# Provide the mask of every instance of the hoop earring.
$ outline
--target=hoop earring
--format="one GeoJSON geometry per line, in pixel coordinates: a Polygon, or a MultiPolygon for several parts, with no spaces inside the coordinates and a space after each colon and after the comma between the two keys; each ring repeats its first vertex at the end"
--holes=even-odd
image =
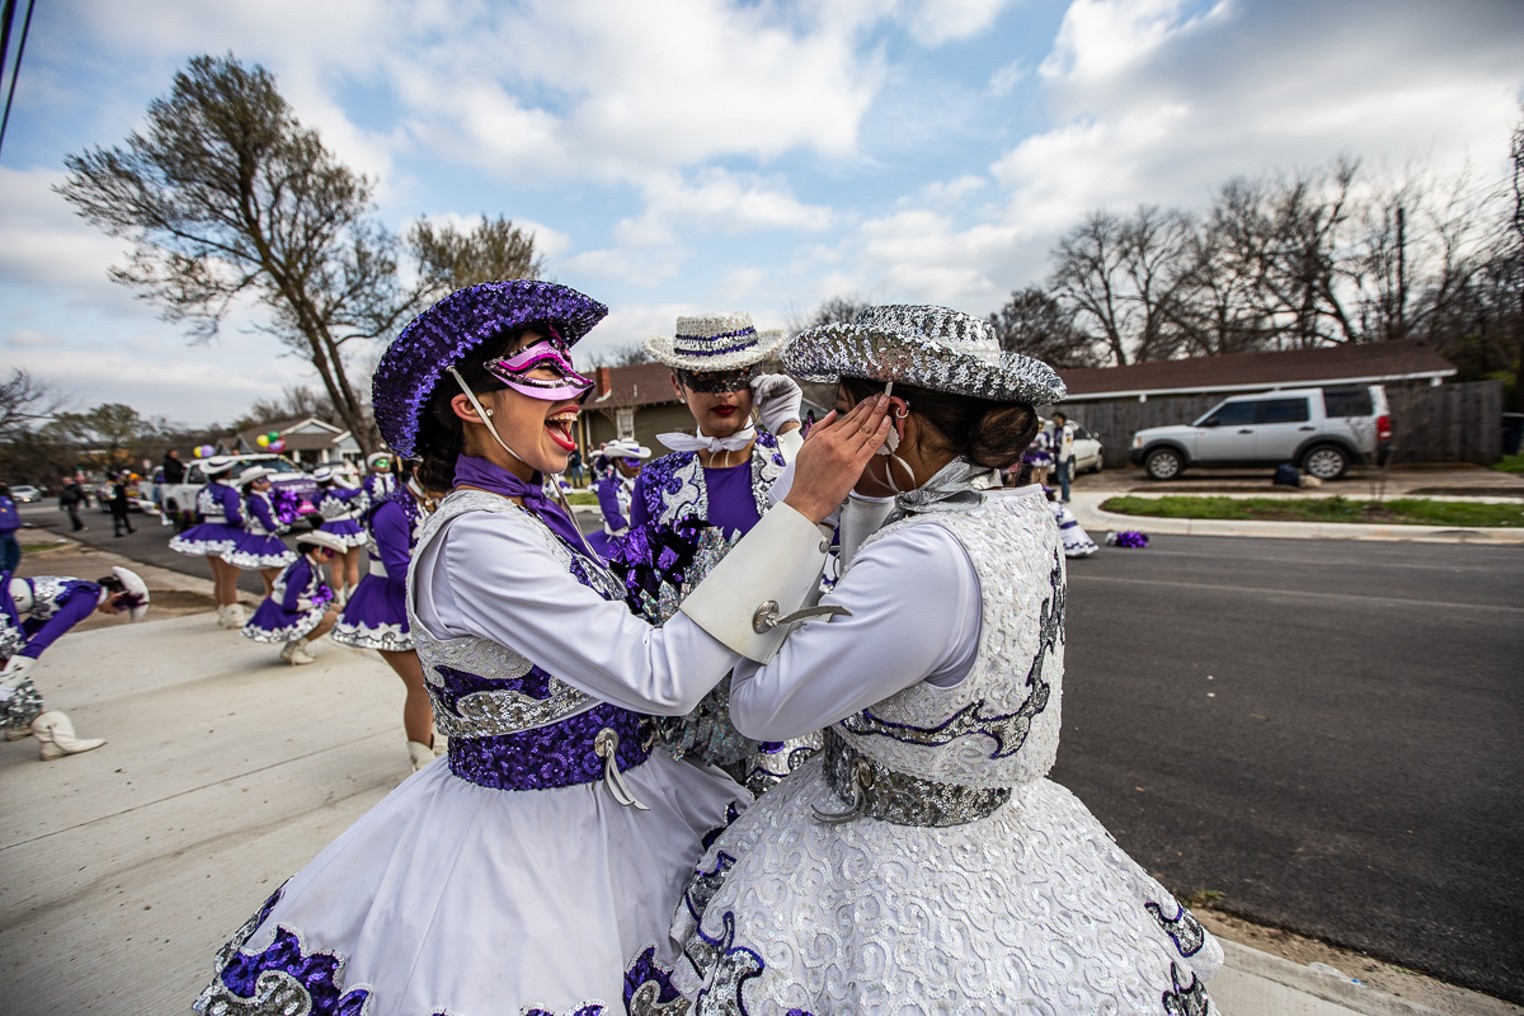
{"type": "Polygon", "coordinates": [[[896,406],[893,413],[894,417],[901,420],[908,418],[909,414],[909,405],[907,401],[906,403],[900,406],[896,406]]]}

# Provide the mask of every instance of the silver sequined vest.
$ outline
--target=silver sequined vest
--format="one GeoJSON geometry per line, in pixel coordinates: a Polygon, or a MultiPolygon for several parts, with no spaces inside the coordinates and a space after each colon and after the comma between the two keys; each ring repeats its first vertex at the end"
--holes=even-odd
{"type": "Polygon", "coordinates": [[[1060,729],[1060,698],[1064,659],[1064,611],[1066,596],[1066,564],[1059,534],[1043,495],[1035,492],[991,493],[974,511],[916,514],[883,528],[868,543],[908,525],[939,525],[959,542],[971,560],[980,584],[981,628],[976,656],[969,673],[957,685],[943,689],[923,681],[845,719],[834,728],[852,748],[890,770],[946,784],[988,788],[1016,786],[1045,777],[1055,761],[1060,729]]]}

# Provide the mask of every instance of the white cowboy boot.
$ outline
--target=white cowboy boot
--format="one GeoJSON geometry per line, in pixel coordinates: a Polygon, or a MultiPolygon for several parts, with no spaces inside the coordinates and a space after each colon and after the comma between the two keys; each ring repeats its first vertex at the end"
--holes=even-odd
{"type": "Polygon", "coordinates": [[[315,662],[315,658],[305,651],[308,644],[308,639],[303,638],[287,643],[290,655],[284,657],[289,664],[296,665],[303,665],[315,662]]]}
{"type": "Polygon", "coordinates": [[[243,625],[236,612],[236,605],[219,605],[217,609],[218,623],[221,628],[228,629],[240,629],[243,625]]]}
{"type": "Polygon", "coordinates": [[[407,744],[409,755],[413,770],[416,772],[435,760],[436,755],[433,749],[419,742],[409,740],[407,744]]]}
{"type": "Polygon", "coordinates": [[[31,730],[39,742],[41,760],[54,760],[67,755],[87,752],[100,747],[106,743],[105,739],[97,738],[80,739],[76,737],[72,723],[65,713],[53,709],[39,715],[32,723],[31,730]]]}

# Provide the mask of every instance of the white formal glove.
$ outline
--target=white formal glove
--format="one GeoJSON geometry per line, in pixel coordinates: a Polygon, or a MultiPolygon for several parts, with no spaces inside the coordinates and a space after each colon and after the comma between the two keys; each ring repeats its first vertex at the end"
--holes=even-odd
{"type": "Polygon", "coordinates": [[[25,679],[30,671],[37,663],[36,659],[18,655],[11,657],[5,666],[0,672],[0,693],[8,699],[10,693],[25,679]]]}
{"type": "Polygon", "coordinates": [[[751,382],[755,406],[762,424],[767,430],[776,435],[781,427],[791,421],[795,422],[799,420],[803,397],[802,389],[791,377],[779,374],[761,374],[751,382]]]}

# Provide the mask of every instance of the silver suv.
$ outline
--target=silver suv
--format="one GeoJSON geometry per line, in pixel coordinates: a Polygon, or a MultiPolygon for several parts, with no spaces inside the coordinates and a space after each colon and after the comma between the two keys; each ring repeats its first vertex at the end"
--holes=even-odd
{"type": "Polygon", "coordinates": [[[1392,423],[1383,386],[1367,386],[1284,390],[1228,398],[1191,424],[1148,428],[1135,433],[1129,457],[1155,480],[1173,479],[1190,466],[1269,466],[1296,462],[1305,473],[1326,481],[1342,476],[1351,462],[1380,462],[1392,435],[1392,423]]]}

